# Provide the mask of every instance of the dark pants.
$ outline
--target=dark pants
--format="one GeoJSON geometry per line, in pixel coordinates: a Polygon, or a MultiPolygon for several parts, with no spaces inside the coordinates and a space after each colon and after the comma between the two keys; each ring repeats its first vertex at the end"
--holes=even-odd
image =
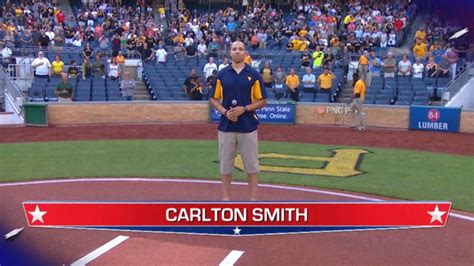
{"type": "Polygon", "coordinates": [[[294,101],[298,101],[299,99],[299,90],[297,87],[294,92],[292,90],[288,89],[290,94],[290,98],[294,101]]]}

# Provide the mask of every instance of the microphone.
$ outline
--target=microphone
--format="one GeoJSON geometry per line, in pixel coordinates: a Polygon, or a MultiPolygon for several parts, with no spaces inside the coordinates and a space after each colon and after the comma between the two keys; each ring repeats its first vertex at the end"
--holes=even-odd
{"type": "MultiPolygon", "coordinates": [[[[231,101],[232,107],[230,108],[233,108],[237,106],[237,101],[238,100],[234,99],[231,101]]],[[[234,122],[232,121],[232,123],[236,123],[234,122]]]]}

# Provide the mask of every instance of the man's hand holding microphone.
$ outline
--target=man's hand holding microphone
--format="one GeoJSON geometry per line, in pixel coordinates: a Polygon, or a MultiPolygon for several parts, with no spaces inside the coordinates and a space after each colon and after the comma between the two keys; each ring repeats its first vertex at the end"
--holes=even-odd
{"type": "Polygon", "coordinates": [[[235,100],[232,100],[232,107],[225,111],[224,115],[228,118],[227,119],[234,123],[238,121],[238,117],[245,113],[247,110],[248,112],[247,106],[237,106],[237,100],[233,99],[235,100]]]}

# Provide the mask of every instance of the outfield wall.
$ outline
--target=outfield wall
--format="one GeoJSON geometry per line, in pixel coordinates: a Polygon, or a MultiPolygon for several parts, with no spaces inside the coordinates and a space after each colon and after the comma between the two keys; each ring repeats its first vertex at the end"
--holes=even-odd
{"type": "MultiPolygon", "coordinates": [[[[48,120],[50,125],[58,126],[63,125],[108,124],[128,124],[161,123],[207,122],[209,118],[209,108],[207,102],[159,102],[143,101],[145,102],[91,103],[75,103],[71,104],[53,103],[48,105],[48,120]]],[[[334,125],[351,125],[353,121],[353,115],[346,104],[314,104],[298,103],[296,109],[296,124],[334,125]]],[[[401,128],[406,129],[409,125],[409,107],[400,106],[365,105],[367,126],[372,127],[401,128]]],[[[474,110],[462,110],[460,132],[474,133],[474,110]]]]}

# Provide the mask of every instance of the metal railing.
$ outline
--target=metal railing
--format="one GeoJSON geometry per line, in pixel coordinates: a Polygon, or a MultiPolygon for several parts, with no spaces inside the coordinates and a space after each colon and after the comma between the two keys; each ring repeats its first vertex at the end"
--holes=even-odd
{"type": "Polygon", "coordinates": [[[11,103],[12,107],[16,114],[23,116],[21,105],[25,101],[25,97],[21,92],[17,85],[12,81],[9,75],[2,66],[0,69],[0,85],[4,90],[5,99],[7,102],[7,100],[11,103]]]}
{"type": "MultiPolygon", "coordinates": [[[[50,47],[46,48],[35,46],[28,46],[30,47],[12,48],[13,56],[18,57],[36,57],[40,51],[46,53],[46,55],[51,54],[55,55],[56,54],[68,53],[79,54],[82,56],[83,51],[83,47],[64,46],[60,47],[50,47]]],[[[122,50],[123,55],[128,59],[136,59],[140,58],[141,54],[138,50],[133,50],[130,54],[127,49],[122,50]]],[[[113,53],[113,49],[101,49],[97,47],[93,48],[95,54],[100,53],[107,58],[111,58],[113,53]]]]}
{"type": "Polygon", "coordinates": [[[5,69],[4,70],[8,76],[11,81],[15,82],[18,87],[21,91],[26,91],[33,81],[34,79],[34,73],[33,68],[32,68],[30,63],[25,60],[21,60],[19,63],[15,64],[8,64],[7,68],[5,69]]]}
{"type": "Polygon", "coordinates": [[[446,87],[446,89],[443,96],[443,105],[446,105],[460,90],[466,83],[470,80],[471,76],[470,72],[472,67],[474,67],[474,63],[469,63],[466,67],[461,73],[457,75],[456,79],[454,80],[449,81],[446,87]]]}

